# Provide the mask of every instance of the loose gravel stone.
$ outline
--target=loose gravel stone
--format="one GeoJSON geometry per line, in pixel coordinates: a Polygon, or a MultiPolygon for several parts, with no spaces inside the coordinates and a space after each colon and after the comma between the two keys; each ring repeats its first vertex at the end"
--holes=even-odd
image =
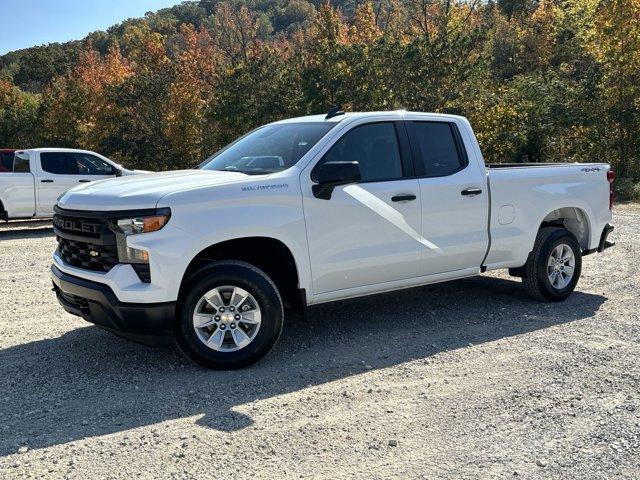
{"type": "Polygon", "coordinates": [[[188,362],[171,350],[149,348],[120,339],[64,312],[52,293],[49,271],[55,240],[49,221],[0,223],[0,479],[170,478],[263,479],[324,478],[514,478],[561,479],[638,478],[640,361],[640,205],[621,205],[615,211],[614,248],[584,258],[581,279],[574,294],[565,303],[539,304],[526,297],[518,280],[498,271],[477,277],[310,308],[305,322],[288,317],[279,344],[262,362],[247,369],[231,372],[207,371],[188,362]]]}

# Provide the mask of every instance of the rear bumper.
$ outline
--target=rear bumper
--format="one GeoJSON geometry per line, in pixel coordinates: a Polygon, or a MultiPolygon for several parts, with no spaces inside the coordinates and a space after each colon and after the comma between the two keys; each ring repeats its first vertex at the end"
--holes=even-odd
{"type": "Polygon", "coordinates": [[[151,304],[141,303],[125,303],[119,301],[109,286],[67,274],[52,265],[51,270],[54,289],[59,302],[67,312],[81,317],[87,321],[127,338],[144,344],[162,345],[166,344],[175,319],[176,302],[156,303],[151,304]]]}
{"type": "Polygon", "coordinates": [[[615,243],[609,242],[607,239],[609,235],[614,229],[613,225],[607,224],[604,228],[601,237],[599,245],[597,251],[600,252],[615,245],[615,243]]]}
{"type": "Polygon", "coordinates": [[[604,228],[601,234],[600,241],[598,247],[594,249],[584,251],[582,256],[598,252],[602,252],[607,249],[615,245],[616,244],[607,240],[609,235],[614,229],[613,225],[607,224],[604,228]]]}

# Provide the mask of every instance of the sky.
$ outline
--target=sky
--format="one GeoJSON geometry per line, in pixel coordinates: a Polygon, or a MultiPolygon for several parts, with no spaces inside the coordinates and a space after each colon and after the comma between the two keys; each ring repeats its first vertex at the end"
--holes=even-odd
{"type": "Polygon", "coordinates": [[[144,16],[146,12],[153,11],[180,3],[180,0],[0,0],[0,55],[18,49],[55,42],[83,39],[88,33],[98,30],[103,30],[128,18],[144,16]]]}

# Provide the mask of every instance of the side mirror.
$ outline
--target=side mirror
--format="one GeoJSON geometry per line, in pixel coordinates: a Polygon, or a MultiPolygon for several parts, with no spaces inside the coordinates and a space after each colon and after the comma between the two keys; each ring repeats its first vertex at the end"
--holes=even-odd
{"type": "Polygon", "coordinates": [[[315,197],[326,200],[330,199],[334,188],[337,186],[360,182],[361,178],[361,174],[358,162],[328,162],[321,164],[313,174],[312,178],[317,184],[312,186],[312,190],[315,197]]]}
{"type": "Polygon", "coordinates": [[[114,167],[114,173],[116,177],[121,177],[123,174],[122,170],[119,169],[114,167]]]}

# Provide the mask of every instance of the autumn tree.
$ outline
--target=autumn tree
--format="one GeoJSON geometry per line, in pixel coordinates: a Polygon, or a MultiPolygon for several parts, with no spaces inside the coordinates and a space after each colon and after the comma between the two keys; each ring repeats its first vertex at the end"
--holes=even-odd
{"type": "Polygon", "coordinates": [[[133,74],[111,91],[111,98],[115,106],[115,115],[116,131],[105,142],[105,151],[115,153],[114,157],[128,160],[128,166],[148,169],[179,168],[182,160],[173,156],[171,146],[166,136],[165,108],[168,102],[172,80],[171,60],[167,54],[165,38],[147,27],[129,27],[125,33],[122,48],[127,53],[133,74]]]}
{"type": "Polygon", "coordinates": [[[289,45],[278,44],[276,48],[266,45],[256,48],[247,61],[222,78],[221,82],[217,87],[208,108],[207,131],[210,153],[231,141],[239,135],[268,122],[309,113],[305,108],[303,93],[301,87],[300,71],[295,66],[291,56],[295,55],[289,45]]]}
{"type": "Polygon", "coordinates": [[[260,26],[256,15],[249,10],[247,6],[243,4],[235,6],[227,2],[221,2],[216,6],[214,14],[211,21],[210,28],[213,35],[213,40],[216,46],[225,59],[233,66],[237,66],[241,62],[247,60],[252,46],[257,39],[260,26]]]}
{"type": "Polygon", "coordinates": [[[328,3],[324,3],[321,7],[312,26],[306,34],[300,48],[304,49],[300,57],[303,62],[301,79],[303,90],[308,101],[310,110],[315,111],[326,111],[331,106],[340,105],[347,109],[350,105],[349,96],[343,89],[342,84],[345,70],[349,67],[341,56],[341,51],[347,37],[347,27],[339,12],[328,3]]]}
{"type": "Polygon", "coordinates": [[[217,66],[217,53],[214,47],[213,41],[206,28],[198,31],[192,26],[186,25],[181,28],[181,35],[184,45],[173,65],[173,76],[169,89],[167,103],[164,112],[165,134],[174,157],[179,160],[181,166],[188,167],[197,164],[205,155],[203,146],[206,142],[207,133],[204,129],[204,116],[207,102],[213,93],[215,86],[218,81],[217,66]]]}
{"type": "Polygon", "coordinates": [[[608,161],[614,164],[625,192],[640,191],[640,146],[640,0],[352,0],[264,0],[246,3],[238,0],[202,0],[184,3],[117,24],[105,32],[94,32],[81,41],[30,48],[0,56],[0,146],[80,146],[97,150],[133,167],[162,170],[189,167],[240,134],[260,124],[287,116],[326,112],[334,104],[346,110],[405,109],[463,114],[470,118],[486,158],[492,161],[608,161]]]}
{"type": "Polygon", "coordinates": [[[131,70],[118,49],[114,46],[104,58],[94,50],[84,51],[72,71],[54,82],[44,95],[45,108],[43,121],[48,141],[55,144],[99,150],[103,147],[104,141],[115,133],[116,126],[114,122],[117,107],[111,100],[110,89],[123,83],[127,77],[131,75],[131,70]]]}
{"type": "Polygon", "coordinates": [[[600,132],[612,151],[617,152],[614,157],[618,173],[623,176],[640,176],[640,0],[608,0],[600,3],[596,13],[591,48],[604,70],[600,86],[602,93],[602,114],[606,122],[606,128],[600,132]]]}
{"type": "Polygon", "coordinates": [[[0,80],[0,148],[29,148],[38,145],[41,140],[42,127],[39,114],[40,108],[40,95],[24,92],[13,84],[7,81],[0,80]]]}

